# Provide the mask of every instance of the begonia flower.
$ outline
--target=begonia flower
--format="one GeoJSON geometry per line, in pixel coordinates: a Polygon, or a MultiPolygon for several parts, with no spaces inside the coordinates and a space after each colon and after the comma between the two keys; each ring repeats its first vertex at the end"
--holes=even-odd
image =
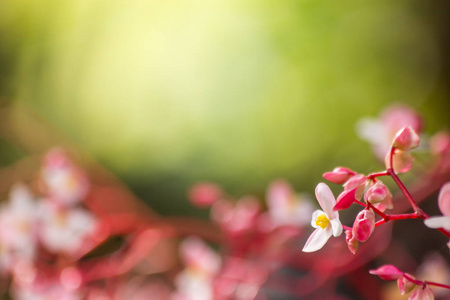
{"type": "Polygon", "coordinates": [[[412,293],[408,299],[409,300],[434,300],[434,296],[433,293],[429,287],[430,286],[424,285],[423,286],[417,289],[412,293]]]}
{"type": "Polygon", "coordinates": [[[362,174],[355,174],[346,181],[343,185],[345,191],[349,191],[355,189],[355,198],[360,200],[363,195],[366,188],[366,185],[368,181],[366,176],[362,174]]]}
{"type": "Polygon", "coordinates": [[[316,210],[313,214],[311,224],[315,229],[306,242],[302,252],[313,252],[322,248],[331,236],[335,236],[336,237],[342,234],[343,228],[339,218],[339,213],[333,210],[336,203],[336,201],[332,192],[328,186],[324,183],[319,183],[316,188],[315,191],[316,196],[322,210],[316,210]]]}
{"type": "Polygon", "coordinates": [[[268,189],[266,198],[269,216],[271,221],[275,227],[282,226],[302,226],[308,224],[310,220],[310,216],[313,212],[314,208],[308,196],[301,194],[296,194],[288,183],[282,180],[278,180],[272,183],[271,183],[268,189]]]}
{"type": "Polygon", "coordinates": [[[424,220],[425,225],[430,228],[442,228],[446,230],[450,230],[450,182],[446,182],[441,188],[438,198],[438,205],[441,212],[444,216],[433,216],[429,218],[424,220]]]}
{"type": "Polygon", "coordinates": [[[225,230],[229,233],[236,234],[246,232],[255,228],[256,226],[257,219],[261,212],[259,201],[252,197],[245,197],[240,199],[235,203],[225,200],[216,201],[211,208],[211,217],[216,222],[225,230]]]}

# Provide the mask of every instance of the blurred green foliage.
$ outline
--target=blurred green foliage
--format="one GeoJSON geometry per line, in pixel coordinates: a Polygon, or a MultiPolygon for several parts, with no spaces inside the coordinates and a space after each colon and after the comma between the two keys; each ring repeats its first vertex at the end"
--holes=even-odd
{"type": "Polygon", "coordinates": [[[163,213],[183,214],[187,207],[184,194],[189,185],[200,180],[216,181],[238,195],[245,193],[262,194],[267,183],[277,177],[288,178],[298,190],[312,191],[321,174],[337,165],[345,165],[363,172],[379,168],[367,145],[357,139],[353,126],[361,116],[374,115],[393,101],[407,103],[425,114],[431,131],[449,125],[446,78],[446,31],[445,2],[423,3],[419,1],[234,1],[138,1],[98,0],[60,1],[53,0],[29,1],[4,0],[0,4],[0,92],[7,100],[25,103],[119,175],[147,201],[163,213]]]}

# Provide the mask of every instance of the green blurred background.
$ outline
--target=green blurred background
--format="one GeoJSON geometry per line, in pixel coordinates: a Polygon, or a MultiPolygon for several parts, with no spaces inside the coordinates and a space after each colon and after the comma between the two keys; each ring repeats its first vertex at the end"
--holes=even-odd
{"type": "MultiPolygon", "coordinates": [[[[425,115],[427,132],[449,126],[449,1],[301,1],[223,0],[209,1],[165,0],[143,1],[87,0],[68,1],[54,0],[1,0],[0,5],[0,95],[2,108],[19,105],[27,107],[120,177],[145,201],[162,214],[180,215],[194,213],[186,200],[186,191],[194,182],[207,180],[217,182],[234,195],[250,194],[263,195],[270,180],[281,177],[290,180],[296,189],[312,193],[323,172],[342,164],[364,173],[379,167],[368,145],[356,137],[355,122],[363,116],[376,116],[387,104],[399,102],[408,104],[425,115]]],[[[1,164],[7,165],[25,154],[20,148],[1,141],[1,164]]],[[[33,126],[25,124],[25,129],[33,137],[33,126]]]]}

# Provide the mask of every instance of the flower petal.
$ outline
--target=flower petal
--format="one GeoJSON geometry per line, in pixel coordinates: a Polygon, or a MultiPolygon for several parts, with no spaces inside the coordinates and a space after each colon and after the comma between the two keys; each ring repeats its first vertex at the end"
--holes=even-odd
{"type": "Polygon", "coordinates": [[[330,222],[332,230],[332,235],[336,237],[341,235],[343,231],[343,227],[339,219],[332,219],[334,220],[330,220],[330,222]]]}
{"type": "Polygon", "coordinates": [[[441,188],[440,191],[438,198],[438,205],[440,210],[442,214],[446,216],[450,216],[450,182],[446,182],[441,188]]]}
{"type": "Polygon", "coordinates": [[[329,226],[324,229],[318,228],[312,233],[305,244],[304,248],[301,250],[304,252],[312,252],[316,251],[320,249],[325,245],[328,240],[332,235],[332,231],[331,226],[329,226]]]}
{"type": "Polygon", "coordinates": [[[316,196],[319,203],[321,207],[326,214],[329,218],[331,220],[339,217],[339,216],[338,212],[333,211],[333,208],[336,202],[333,194],[330,188],[324,183],[319,183],[316,188],[315,191],[316,196]]]}
{"type": "Polygon", "coordinates": [[[447,230],[450,230],[450,216],[434,216],[424,220],[425,225],[430,228],[443,228],[447,230]]]}

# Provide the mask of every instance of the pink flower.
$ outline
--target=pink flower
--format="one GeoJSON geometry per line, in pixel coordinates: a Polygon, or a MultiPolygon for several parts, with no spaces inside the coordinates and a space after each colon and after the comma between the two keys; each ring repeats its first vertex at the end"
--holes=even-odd
{"type": "Polygon", "coordinates": [[[37,245],[36,222],[37,224],[37,204],[32,195],[26,186],[20,184],[13,187],[10,194],[10,200],[0,208],[0,241],[2,249],[1,262],[3,268],[8,268],[19,261],[25,261],[29,263],[34,259],[36,251],[37,245]]]}
{"type": "Polygon", "coordinates": [[[183,241],[180,247],[180,255],[186,267],[183,271],[179,273],[175,279],[176,291],[174,295],[174,299],[193,300],[213,300],[213,279],[219,270],[221,265],[221,261],[220,256],[216,253],[206,244],[201,240],[195,237],[189,237],[183,241]]]}
{"type": "Polygon", "coordinates": [[[87,193],[89,187],[89,183],[86,176],[82,170],[72,163],[64,151],[58,148],[54,148],[48,153],[44,161],[42,173],[44,182],[48,190],[49,195],[53,201],[66,206],[79,202],[84,198],[87,193]]]}
{"type": "Polygon", "coordinates": [[[417,289],[409,296],[408,300],[434,300],[434,296],[431,290],[427,285],[423,285],[423,286],[417,289]]]}
{"type": "Polygon", "coordinates": [[[76,255],[83,245],[83,243],[88,236],[94,233],[98,225],[97,219],[88,211],[80,208],[73,208],[69,209],[58,206],[51,202],[43,200],[40,204],[39,211],[40,215],[39,232],[41,241],[46,248],[52,252],[60,252],[72,255],[76,255]]]}
{"type": "Polygon", "coordinates": [[[434,216],[424,220],[425,225],[430,228],[442,228],[446,230],[450,230],[450,182],[446,182],[441,188],[438,198],[438,205],[441,212],[444,216],[434,216]]]}
{"type": "Polygon", "coordinates": [[[316,230],[311,234],[302,250],[304,252],[313,252],[321,249],[332,235],[336,237],[342,234],[343,228],[339,218],[339,213],[333,210],[336,203],[336,201],[332,192],[328,186],[324,183],[319,183],[316,188],[315,192],[318,202],[323,210],[316,210],[313,214],[311,224],[316,230]]]}
{"type": "Polygon", "coordinates": [[[266,199],[267,201],[268,211],[271,221],[275,227],[282,226],[302,226],[310,222],[309,216],[313,213],[314,210],[309,198],[305,195],[297,195],[286,181],[280,180],[274,182],[269,186],[266,199]]]}

